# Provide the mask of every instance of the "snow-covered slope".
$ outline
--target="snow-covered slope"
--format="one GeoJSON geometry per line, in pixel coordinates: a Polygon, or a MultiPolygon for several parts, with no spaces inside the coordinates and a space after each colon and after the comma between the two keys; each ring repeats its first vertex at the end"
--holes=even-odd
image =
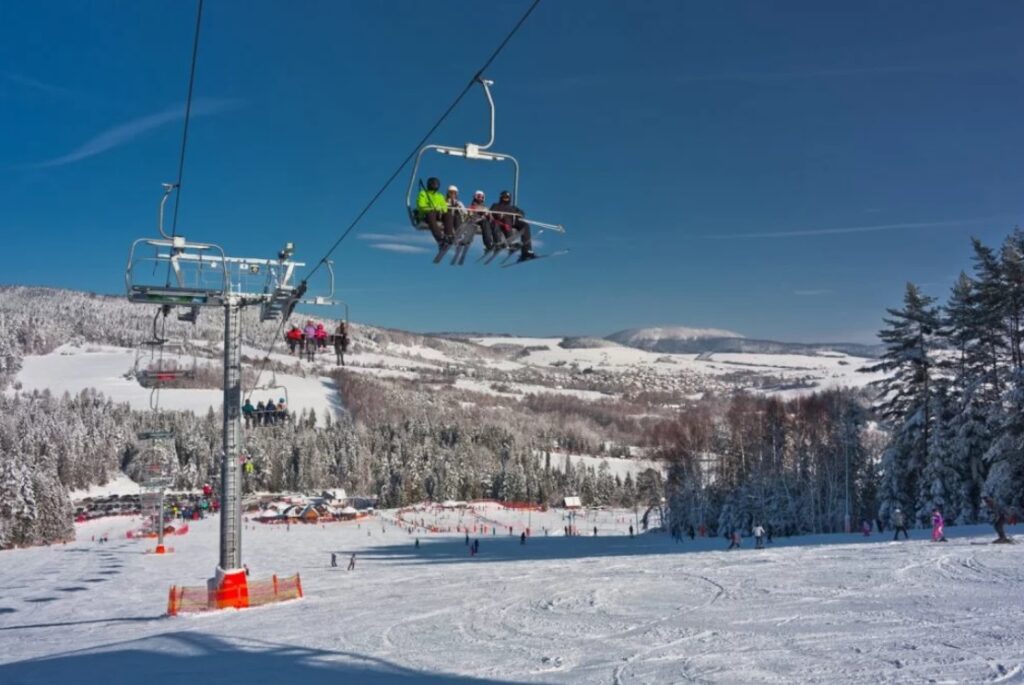
{"type": "MultiPolygon", "coordinates": [[[[129,349],[91,344],[79,346],[67,344],[46,355],[31,355],[24,358],[21,371],[16,376],[14,386],[7,389],[6,393],[40,391],[47,390],[57,395],[67,392],[73,395],[93,387],[115,402],[125,402],[134,408],[144,410],[151,408],[152,390],[142,387],[135,378],[127,377],[135,365],[135,352],[129,349]]],[[[317,376],[305,377],[277,372],[275,381],[287,389],[291,411],[300,412],[311,409],[321,416],[325,410],[335,413],[341,409],[336,387],[331,379],[317,376]]],[[[166,388],[159,391],[159,407],[169,410],[184,410],[202,413],[222,407],[223,395],[219,389],[178,389],[166,388]]],[[[269,390],[252,392],[253,402],[270,399],[277,401],[282,390],[269,390]]],[[[180,358],[182,364],[191,364],[191,360],[180,358]]],[[[268,373],[263,382],[271,380],[268,373]]]]}
{"type": "Polygon", "coordinates": [[[798,343],[751,339],[729,331],[714,329],[694,329],[682,327],[627,329],[610,335],[607,339],[625,345],[655,352],[688,354],[716,353],[791,354],[811,355],[834,352],[838,352],[861,357],[877,357],[881,349],[878,345],[870,345],[855,343],[798,343]]]}
{"type": "MultiPolygon", "coordinates": [[[[879,376],[862,370],[870,363],[870,353],[837,347],[751,341],[727,330],[674,327],[636,329],[615,334],[619,341],[582,338],[494,336],[427,336],[352,323],[352,345],[346,370],[398,385],[412,383],[450,393],[454,402],[487,404],[517,402],[532,396],[553,396],[576,402],[624,403],[620,410],[636,418],[669,413],[710,393],[721,395],[739,391],[792,396],[837,386],[862,387],[879,376]]],[[[13,330],[0,331],[20,354],[1,362],[16,373],[6,392],[48,389],[57,394],[95,388],[112,399],[142,409],[150,407],[151,393],[127,374],[135,363],[135,344],[147,336],[153,320],[123,299],[63,291],[17,288],[4,290],[0,313],[20,322],[13,330]],[[63,313],[61,322],[49,322],[47,313],[56,307],[63,313]],[[124,323],[116,328],[105,324],[113,319],[124,323]]],[[[270,356],[276,370],[276,384],[287,388],[292,410],[340,411],[344,403],[328,375],[335,367],[332,353],[323,353],[312,363],[288,354],[282,342],[270,356]]],[[[169,322],[167,334],[172,341],[185,337],[200,354],[200,365],[215,365],[220,345],[217,312],[211,312],[192,328],[169,322]]],[[[161,408],[204,412],[220,405],[220,394],[212,381],[206,389],[168,389],[160,392],[161,408]]],[[[254,315],[242,321],[243,353],[250,365],[264,356],[275,327],[259,323],[254,315]]],[[[268,399],[272,390],[253,396],[253,400],[268,399]]]]}
{"type": "MultiPolygon", "coordinates": [[[[289,527],[249,524],[244,533],[243,559],[256,579],[301,572],[305,599],[256,609],[168,619],[164,613],[171,584],[204,585],[217,562],[218,519],[192,522],[189,534],[169,539],[175,554],[160,556],[142,553],[153,541],[125,539],[129,518],[102,519],[78,525],[78,543],[0,552],[0,682],[12,685],[45,683],[277,685],[281,683],[358,683],[362,685],[484,685],[555,683],[1019,683],[1024,679],[1024,616],[1016,603],[1024,576],[1024,545],[990,545],[991,528],[946,529],[951,542],[933,545],[919,529],[910,542],[893,543],[889,537],[835,535],[776,540],[768,549],[727,551],[721,538],[674,543],[662,534],[628,537],[633,511],[579,512],[574,524],[585,536],[564,538],[565,514],[493,510],[460,522],[512,525],[514,534],[480,535],[480,556],[470,557],[462,534],[411,533],[395,524],[395,511],[368,522],[289,527]],[[518,532],[531,524],[535,535],[521,546],[518,532]],[[349,554],[355,553],[356,570],[344,571],[349,554]],[[337,553],[341,567],[329,568],[330,553],[337,553]],[[91,542],[105,532],[111,542],[91,542]]],[[[460,523],[454,511],[443,522],[460,523]]]]}

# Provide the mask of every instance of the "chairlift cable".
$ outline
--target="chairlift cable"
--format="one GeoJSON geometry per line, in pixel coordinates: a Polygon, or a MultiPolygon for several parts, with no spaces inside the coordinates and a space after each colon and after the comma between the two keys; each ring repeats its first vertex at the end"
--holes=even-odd
{"type": "Polygon", "coordinates": [[[180,150],[178,172],[176,185],[177,189],[175,196],[171,235],[175,237],[178,215],[189,127],[194,86],[203,7],[204,0],[198,0],[197,7],[196,21],[191,60],[190,72],[183,126],[182,140],[180,150]]]}
{"type": "MultiPolygon", "coordinates": [[[[176,236],[176,230],[188,135],[194,87],[199,42],[203,7],[204,0],[198,0],[197,5],[196,20],[191,59],[190,72],[183,123],[182,139],[180,149],[177,179],[175,186],[177,191],[175,194],[171,236],[176,236]]],[[[171,266],[168,262],[165,286],[170,286],[171,280],[171,266]]],[[[163,334],[166,327],[166,319],[168,311],[164,310],[164,318],[161,328],[161,339],[166,340],[163,334]]],[[[164,353],[164,347],[162,343],[157,363],[162,365],[164,353]]],[[[155,410],[159,413],[159,388],[157,388],[155,410]]]]}
{"type": "MultiPolygon", "coordinates": [[[[460,103],[475,84],[483,78],[483,74],[500,54],[539,4],[541,0],[534,0],[530,6],[486,60],[481,67],[476,70],[465,86],[440,117],[413,148],[328,250],[301,282],[304,285],[330,258],[343,241],[350,235],[364,217],[424,145],[460,103]]],[[[281,324],[276,331],[265,356],[261,362],[253,388],[257,386],[284,327],[287,317],[282,316],[281,324]]],[[[177,203],[174,210],[176,219],[177,203]]]]}

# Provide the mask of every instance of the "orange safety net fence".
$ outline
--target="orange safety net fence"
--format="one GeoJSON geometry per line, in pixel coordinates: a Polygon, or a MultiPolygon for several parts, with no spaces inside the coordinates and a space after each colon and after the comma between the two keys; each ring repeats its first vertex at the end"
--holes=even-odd
{"type": "Polygon", "coordinates": [[[279,577],[275,574],[271,579],[257,580],[247,580],[246,585],[230,587],[224,589],[210,588],[206,586],[172,586],[169,591],[167,611],[168,615],[174,616],[183,613],[199,613],[217,610],[228,606],[241,607],[253,607],[302,598],[303,594],[300,574],[288,577],[279,577]]]}

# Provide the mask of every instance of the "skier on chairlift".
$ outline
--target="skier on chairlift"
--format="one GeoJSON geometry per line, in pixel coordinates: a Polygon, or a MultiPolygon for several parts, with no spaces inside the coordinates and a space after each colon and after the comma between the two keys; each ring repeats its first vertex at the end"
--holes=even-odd
{"type": "Polygon", "coordinates": [[[333,338],[333,343],[335,351],[337,365],[345,366],[344,355],[348,351],[349,341],[347,328],[345,322],[340,321],[333,338]]]}
{"type": "Polygon", "coordinates": [[[441,184],[440,179],[432,177],[427,180],[427,187],[420,190],[417,199],[417,216],[420,221],[425,221],[439,247],[444,247],[452,242],[454,230],[450,223],[450,219],[446,222],[448,214],[448,207],[446,199],[439,191],[441,184]]]}
{"type": "Polygon", "coordinates": [[[297,326],[292,325],[290,329],[286,334],[286,339],[289,351],[289,354],[295,354],[297,348],[301,352],[303,337],[303,333],[297,326]]]}
{"type": "Polygon", "coordinates": [[[481,190],[477,190],[474,194],[472,202],[467,209],[468,217],[466,221],[475,223],[480,229],[483,241],[485,251],[491,250],[495,244],[495,229],[488,213],[485,198],[485,193],[481,190]]]}
{"type": "Polygon", "coordinates": [[[465,206],[461,201],[458,196],[459,191],[458,187],[454,185],[450,185],[447,190],[446,201],[448,214],[453,215],[450,220],[453,227],[460,226],[465,216],[465,206]]]}
{"type": "Polygon", "coordinates": [[[500,200],[490,207],[496,229],[493,233],[500,243],[503,238],[510,246],[515,243],[517,234],[521,249],[519,262],[535,258],[532,248],[531,232],[528,224],[522,220],[525,216],[524,212],[512,203],[511,193],[504,189],[500,195],[500,200]]]}
{"type": "Polygon", "coordinates": [[[321,322],[317,322],[314,334],[318,353],[322,349],[326,350],[327,340],[328,335],[323,323],[321,322]]]}
{"type": "Polygon", "coordinates": [[[244,421],[246,427],[251,427],[253,422],[254,416],[256,409],[252,404],[250,399],[247,398],[242,408],[242,412],[244,421]]]}

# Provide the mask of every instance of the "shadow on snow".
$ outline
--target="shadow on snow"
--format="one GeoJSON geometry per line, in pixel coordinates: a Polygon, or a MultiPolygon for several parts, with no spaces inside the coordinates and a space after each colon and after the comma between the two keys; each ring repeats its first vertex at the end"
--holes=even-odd
{"type": "MultiPolygon", "coordinates": [[[[661,534],[647,534],[631,538],[627,536],[576,536],[534,537],[528,538],[526,544],[521,544],[519,536],[470,536],[470,541],[480,539],[480,553],[472,557],[464,538],[421,539],[420,547],[415,549],[413,536],[399,545],[368,547],[357,554],[357,559],[388,561],[413,564],[422,563],[495,562],[526,561],[675,554],[687,551],[697,551],[693,545],[674,543],[669,536],[661,534]]],[[[720,548],[715,540],[715,547],[701,545],[700,552],[720,548]]]]}
{"type": "MultiPolygon", "coordinates": [[[[399,666],[381,659],[342,651],[332,651],[247,639],[228,641],[218,637],[194,632],[175,632],[88,650],[74,651],[45,658],[0,665],[0,682],[12,685],[81,681],[83,674],[92,674],[106,685],[126,685],[201,682],[215,682],[221,685],[252,685],[260,683],[355,683],[371,685],[515,685],[510,682],[417,671],[399,666]]],[[[343,621],[338,621],[337,630],[344,631],[343,621]]]]}

